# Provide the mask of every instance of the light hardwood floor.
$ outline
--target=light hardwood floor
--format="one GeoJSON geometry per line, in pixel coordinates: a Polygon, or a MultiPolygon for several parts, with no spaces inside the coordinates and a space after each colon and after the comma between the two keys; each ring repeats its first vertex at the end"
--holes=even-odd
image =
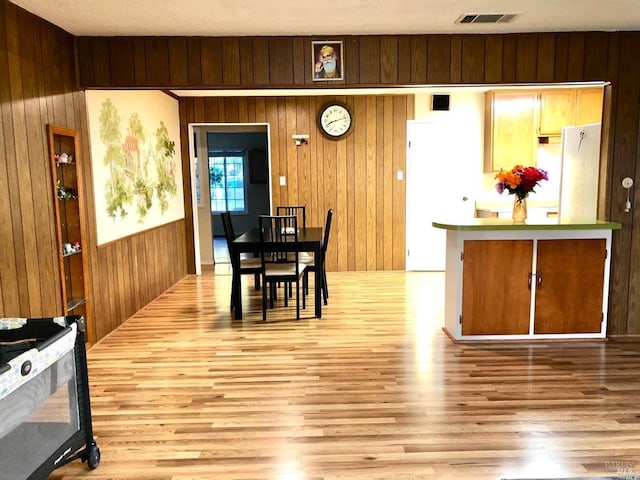
{"type": "Polygon", "coordinates": [[[236,322],[229,313],[230,275],[209,270],[202,277],[188,276],[92,348],[88,354],[94,429],[103,460],[94,472],[78,460],[54,472],[50,479],[67,480],[84,478],[117,480],[256,479],[307,480],[336,479],[484,479],[627,475],[628,479],[640,474],[640,341],[481,344],[469,345],[454,344],[442,333],[444,274],[411,272],[329,273],[330,299],[321,319],[313,318],[313,299],[297,322],[293,306],[269,311],[267,323],[261,321],[259,293],[252,290],[252,280],[243,278],[245,319],[236,322]]]}

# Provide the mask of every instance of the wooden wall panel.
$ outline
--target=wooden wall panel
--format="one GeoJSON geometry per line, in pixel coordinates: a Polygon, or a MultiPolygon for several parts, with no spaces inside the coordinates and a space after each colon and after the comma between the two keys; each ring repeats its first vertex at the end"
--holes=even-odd
{"type": "MultiPolygon", "coordinates": [[[[348,78],[350,83],[362,83],[360,79],[360,64],[362,60],[360,54],[360,41],[359,37],[347,37],[343,44],[345,49],[344,56],[344,64],[345,78],[348,78]]],[[[308,81],[307,83],[313,83],[308,81]]]]}
{"type": "Polygon", "coordinates": [[[157,84],[171,86],[170,78],[169,59],[168,47],[169,45],[168,38],[162,37],[147,37],[144,39],[145,57],[145,69],[147,82],[151,84],[157,84]]]}
{"type": "MultiPolygon", "coordinates": [[[[61,315],[64,311],[59,280],[55,226],[53,218],[55,196],[51,182],[46,130],[47,123],[63,126],[80,131],[80,158],[85,164],[82,186],[85,196],[87,235],[83,249],[88,257],[91,287],[87,308],[88,334],[92,343],[112,330],[186,274],[186,239],[184,221],[177,222],[155,232],[158,242],[144,245],[145,252],[156,248],[155,290],[145,289],[146,295],[136,294],[138,278],[146,282],[147,265],[131,256],[130,242],[136,242],[137,236],[117,242],[106,250],[111,256],[100,255],[96,246],[96,225],[85,96],[83,90],[76,83],[78,79],[108,87],[111,83],[142,84],[148,79],[146,68],[138,68],[140,60],[145,61],[145,50],[137,51],[138,39],[118,38],[89,41],[78,39],[6,1],[0,0],[0,26],[4,32],[0,37],[0,222],[0,238],[4,247],[0,250],[0,317],[32,317],[61,315]],[[78,68],[77,76],[75,50],[87,69],[78,68]],[[168,248],[174,258],[168,258],[164,253],[168,248]]],[[[167,56],[161,40],[156,52],[157,57],[167,56]]],[[[154,81],[168,81],[168,77],[156,77],[154,81]]],[[[164,68],[167,73],[168,59],[164,68]]]]}
{"type": "Polygon", "coordinates": [[[593,81],[600,81],[610,79],[607,74],[608,68],[608,47],[610,34],[603,32],[588,32],[585,36],[585,51],[589,51],[589,55],[585,55],[584,62],[583,76],[584,80],[593,81]]]}
{"type": "Polygon", "coordinates": [[[133,39],[130,37],[115,37],[111,43],[109,49],[109,55],[111,68],[110,73],[113,82],[117,84],[122,84],[135,85],[135,70],[130,68],[134,61],[133,39]]]}
{"type": "MultiPolygon", "coordinates": [[[[408,81],[404,81],[404,83],[411,84],[416,84],[427,83],[428,73],[427,74],[428,58],[428,43],[426,35],[415,35],[410,37],[409,50],[410,54],[406,56],[411,59],[411,68],[408,81]]],[[[401,53],[405,53],[405,50],[401,50],[401,53]]]]}
{"type": "MultiPolygon", "coordinates": [[[[427,77],[424,83],[429,84],[446,84],[451,83],[451,44],[452,36],[446,35],[428,35],[427,68],[427,77]]],[[[416,82],[421,83],[421,79],[416,79],[416,82]]]]}
{"type": "MultiPolygon", "coordinates": [[[[412,46],[411,48],[412,37],[407,35],[398,36],[397,56],[398,54],[397,63],[397,83],[402,85],[411,83],[413,65],[412,60],[412,46]]],[[[424,72],[422,78],[426,78],[424,72]]],[[[423,66],[424,64],[424,57],[423,60],[423,66]]]]}
{"type": "Polygon", "coordinates": [[[556,43],[555,52],[554,81],[559,82],[564,82],[568,81],[569,42],[570,33],[556,33],[555,45],[556,43]]]}
{"type": "Polygon", "coordinates": [[[187,38],[187,85],[197,85],[202,84],[202,65],[200,61],[201,57],[201,43],[199,39],[191,38],[187,38]]]}
{"type": "Polygon", "coordinates": [[[491,83],[500,83],[503,79],[503,37],[502,35],[492,35],[490,36],[485,36],[485,55],[484,82],[491,83]]]}
{"type": "Polygon", "coordinates": [[[516,67],[516,82],[527,82],[537,78],[538,40],[538,34],[523,34],[517,36],[516,67]]]}
{"type": "Polygon", "coordinates": [[[210,87],[223,85],[223,65],[221,60],[223,57],[222,40],[218,38],[211,38],[209,37],[200,39],[202,45],[201,50],[202,80],[202,86],[210,86],[210,87]]]}
{"type": "Polygon", "coordinates": [[[135,86],[142,86],[146,85],[147,79],[146,61],[145,50],[145,38],[135,38],[133,41],[134,62],[133,69],[134,67],[135,86]]]}
{"type": "Polygon", "coordinates": [[[449,60],[450,68],[450,83],[456,84],[462,82],[462,60],[463,48],[462,44],[464,36],[460,35],[452,35],[450,41],[451,51],[451,56],[449,60]]]}
{"type": "Polygon", "coordinates": [[[553,82],[554,78],[555,54],[555,34],[549,33],[550,34],[539,35],[538,44],[538,50],[536,70],[537,74],[536,77],[538,82],[545,83],[553,82]]]}
{"type": "Polygon", "coordinates": [[[184,275],[186,270],[184,220],[180,220],[128,237],[97,247],[97,263],[101,266],[99,275],[93,274],[94,285],[101,293],[94,296],[101,321],[96,322],[96,336],[100,339],[122,323],[136,312],[159,296],[184,275]]]}
{"type": "MultiPolygon", "coordinates": [[[[610,81],[611,121],[608,130],[608,169],[604,185],[611,188],[603,194],[610,219],[624,224],[623,230],[615,233],[610,310],[610,334],[640,333],[640,316],[636,286],[640,284],[640,242],[633,238],[634,227],[640,220],[636,209],[629,215],[620,211],[620,178],[629,175],[638,183],[640,81],[636,57],[639,46],[638,32],[572,32],[489,35],[479,38],[460,35],[376,36],[345,36],[344,41],[345,81],[339,84],[312,81],[308,66],[311,54],[309,38],[196,38],[178,39],[137,37],[129,38],[75,38],[4,0],[0,0],[0,25],[5,33],[0,36],[0,77],[2,152],[7,160],[0,167],[1,204],[0,218],[8,228],[1,237],[10,248],[1,254],[2,314],[31,316],[56,309],[46,304],[57,295],[47,260],[56,254],[47,239],[53,237],[52,221],[42,225],[42,195],[36,174],[46,170],[47,161],[38,154],[45,144],[44,125],[51,122],[82,130],[82,154],[89,155],[82,88],[165,88],[185,82],[188,88],[273,86],[314,88],[389,85],[409,79],[412,84],[454,84],[475,79],[489,83],[601,80],[610,81]],[[293,73],[275,73],[286,86],[274,81],[268,42],[289,46],[278,62],[292,67],[293,73]],[[40,258],[34,263],[26,259],[33,248],[40,258]],[[35,33],[30,38],[21,31],[23,26],[35,33]],[[74,40],[77,44],[77,57],[74,61],[74,40]]],[[[185,126],[196,115],[220,119],[231,118],[266,119],[271,127],[272,184],[274,204],[296,197],[307,198],[307,169],[318,172],[316,219],[328,204],[336,202],[336,234],[328,258],[332,269],[345,270],[371,267],[369,255],[374,255],[376,268],[380,268],[380,247],[385,268],[404,268],[404,207],[404,183],[388,179],[388,147],[392,149],[392,172],[404,168],[405,121],[413,112],[406,97],[393,96],[393,133],[390,143],[387,129],[388,101],[357,96],[347,98],[356,113],[356,130],[342,142],[331,142],[317,136],[309,145],[308,158],[292,146],[290,135],[302,117],[312,120],[313,114],[304,110],[317,106],[318,98],[307,98],[301,104],[280,98],[243,101],[212,100],[181,101],[181,121],[185,126]],[[392,253],[389,259],[386,229],[383,241],[357,238],[355,234],[388,219],[387,197],[387,186],[392,187],[392,253]],[[276,185],[279,173],[297,178],[295,190],[276,185]],[[373,202],[375,212],[361,215],[373,202]]],[[[113,307],[93,275],[92,281],[100,333],[124,319],[107,320],[102,311],[123,315],[123,311],[143,303],[180,273],[181,265],[156,264],[155,252],[178,233],[161,230],[150,239],[131,239],[136,248],[121,246],[121,251],[150,266],[129,271],[131,283],[124,279],[125,264],[111,263],[111,249],[91,254],[92,269],[112,276],[117,300],[113,307]]],[[[192,238],[184,234],[179,240],[188,258],[193,254],[192,238]]],[[[87,177],[85,191],[92,195],[92,179],[87,177]]],[[[189,214],[184,222],[186,233],[192,228],[189,214]]],[[[187,177],[185,193],[191,192],[187,177]]]]}
{"type": "Polygon", "coordinates": [[[466,84],[483,83],[485,76],[485,37],[481,35],[467,35],[462,36],[461,71],[461,81],[466,84]]]}
{"type": "Polygon", "coordinates": [[[168,39],[168,61],[170,66],[169,75],[169,85],[176,87],[181,87],[188,86],[188,68],[187,39],[184,37],[173,37],[168,39]]]}
{"type": "Polygon", "coordinates": [[[399,65],[398,44],[398,36],[383,36],[380,41],[380,49],[379,54],[381,70],[380,75],[380,83],[387,84],[398,84],[398,69],[399,65]]]}
{"type": "MultiPolygon", "coordinates": [[[[404,220],[405,214],[404,181],[395,180],[397,170],[405,171],[406,155],[405,139],[407,115],[413,115],[411,96],[402,95],[384,96],[347,96],[271,97],[266,98],[246,97],[241,100],[255,113],[255,122],[269,123],[272,200],[272,205],[291,204],[303,204],[307,206],[307,223],[323,227],[329,207],[334,210],[331,244],[327,260],[328,269],[334,271],[404,269],[404,220]],[[329,100],[339,100],[351,106],[354,113],[354,130],[344,139],[337,141],[330,140],[321,135],[316,125],[316,115],[321,106],[329,100]],[[309,133],[309,143],[297,147],[291,138],[294,133],[309,133]],[[280,175],[287,178],[286,187],[279,184],[280,175]]],[[[233,123],[237,121],[236,108],[229,108],[229,99],[225,97],[208,97],[204,99],[189,97],[180,100],[181,130],[186,131],[189,123],[233,123]],[[225,109],[195,108],[195,104],[203,101],[207,104],[225,102],[225,109]]],[[[188,152],[187,138],[183,137],[182,150],[188,152]]],[[[190,199],[190,185],[185,185],[186,196],[190,199]]]]}
{"type": "MultiPolygon", "coordinates": [[[[624,295],[615,295],[611,300],[610,310],[612,319],[626,319],[620,330],[629,333],[640,334],[640,304],[638,300],[640,293],[640,251],[637,230],[634,226],[640,224],[640,212],[634,208],[630,214],[616,214],[622,211],[627,192],[619,186],[622,178],[629,176],[634,179],[634,205],[639,205],[640,196],[635,186],[640,184],[640,170],[638,166],[639,152],[638,135],[640,112],[640,70],[631,68],[620,68],[618,80],[618,92],[615,119],[616,132],[614,142],[612,173],[614,184],[612,190],[612,217],[618,217],[617,221],[623,223],[623,229],[615,233],[613,251],[611,278],[613,291],[628,292],[624,295]]],[[[632,65],[640,47],[640,33],[626,33],[620,35],[619,54],[620,65],[632,65]]]]}
{"type": "Polygon", "coordinates": [[[503,38],[503,48],[502,71],[502,79],[496,83],[516,83],[516,70],[517,64],[516,60],[517,56],[517,40],[518,36],[514,34],[507,34],[502,36],[503,38]]]}
{"type": "Polygon", "coordinates": [[[374,85],[380,84],[381,79],[381,58],[380,54],[381,44],[380,46],[381,41],[380,37],[373,36],[369,37],[361,37],[359,43],[359,74],[362,82],[374,85]]]}
{"type": "Polygon", "coordinates": [[[584,33],[576,32],[569,37],[567,73],[569,81],[579,81],[584,79],[584,73],[583,75],[585,53],[584,50],[585,45],[584,44],[585,40],[584,33]]]}

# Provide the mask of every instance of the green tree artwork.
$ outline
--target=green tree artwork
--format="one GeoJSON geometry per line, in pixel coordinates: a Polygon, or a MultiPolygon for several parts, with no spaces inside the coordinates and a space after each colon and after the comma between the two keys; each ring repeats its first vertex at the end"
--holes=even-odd
{"type": "Polygon", "coordinates": [[[163,215],[169,207],[169,199],[177,194],[175,175],[175,142],[170,139],[168,130],[163,120],[155,131],[155,141],[152,145],[147,140],[143,123],[137,112],[130,115],[124,140],[120,128],[120,114],[111,100],[107,99],[102,103],[100,117],[100,137],[106,148],[103,161],[109,169],[109,176],[105,184],[105,197],[107,204],[107,215],[113,219],[128,217],[131,208],[135,206],[138,223],[142,223],[153,205],[154,189],[158,198],[160,211],[163,215]],[[154,165],[154,170],[150,172],[150,165],[154,165]]]}

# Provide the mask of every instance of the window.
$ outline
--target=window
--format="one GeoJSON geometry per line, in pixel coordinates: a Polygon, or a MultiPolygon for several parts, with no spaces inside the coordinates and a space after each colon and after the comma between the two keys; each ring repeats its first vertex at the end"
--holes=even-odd
{"type": "Polygon", "coordinates": [[[244,168],[246,153],[241,151],[228,151],[227,150],[210,152],[209,160],[209,170],[211,201],[211,211],[215,213],[224,211],[245,212],[245,207],[244,168]]]}

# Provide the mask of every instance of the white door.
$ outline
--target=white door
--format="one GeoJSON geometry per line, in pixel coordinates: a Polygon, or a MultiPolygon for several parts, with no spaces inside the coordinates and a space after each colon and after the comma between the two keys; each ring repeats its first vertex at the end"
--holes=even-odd
{"type": "Polygon", "coordinates": [[[408,128],[406,187],[407,191],[406,250],[406,270],[440,271],[445,269],[445,258],[446,236],[444,230],[432,227],[432,222],[438,213],[442,211],[449,186],[443,181],[445,168],[442,147],[442,136],[445,130],[437,122],[409,121],[408,128]]]}

